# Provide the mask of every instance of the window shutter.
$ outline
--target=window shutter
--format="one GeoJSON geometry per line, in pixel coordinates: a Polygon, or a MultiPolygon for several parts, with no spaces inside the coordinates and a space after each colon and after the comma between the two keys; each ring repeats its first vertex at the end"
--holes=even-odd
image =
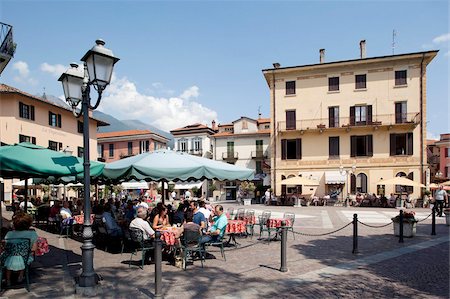
{"type": "Polygon", "coordinates": [[[351,152],[350,156],[353,157],[357,156],[356,155],[356,136],[352,136],[350,137],[351,145],[351,152]]]}
{"type": "Polygon", "coordinates": [[[57,123],[59,124],[57,124],[59,128],[61,128],[62,120],[61,121],[61,116],[59,113],[57,116],[57,123]]]}
{"type": "Polygon", "coordinates": [[[368,124],[372,124],[372,105],[368,105],[367,108],[367,122],[368,124]]]}
{"type": "Polygon", "coordinates": [[[35,119],[35,108],[34,106],[30,106],[30,119],[34,121],[35,119]]]}
{"type": "Polygon", "coordinates": [[[53,113],[49,112],[49,124],[51,127],[52,123],[52,114],[53,113]]]}
{"type": "Polygon", "coordinates": [[[350,189],[351,191],[349,192],[353,193],[356,193],[356,176],[353,174],[351,174],[350,179],[350,189]]]}
{"type": "Polygon", "coordinates": [[[372,135],[368,135],[366,136],[367,148],[367,156],[373,156],[373,137],[372,135]]]}
{"type": "Polygon", "coordinates": [[[407,133],[407,155],[413,155],[413,133],[407,133]]]}
{"type": "Polygon", "coordinates": [[[32,144],[36,144],[36,137],[32,137],[32,144]]]}
{"type": "Polygon", "coordinates": [[[286,160],[286,139],[282,139],[281,142],[281,158],[282,160],[286,160]]]}
{"type": "Polygon", "coordinates": [[[23,112],[23,103],[21,102],[19,102],[19,115],[22,119],[24,117],[23,112]]]}
{"type": "Polygon", "coordinates": [[[396,134],[390,134],[390,156],[395,156],[396,154],[396,134]]]}
{"type": "Polygon", "coordinates": [[[330,107],[328,108],[329,112],[329,128],[334,127],[335,122],[334,111],[334,107],[330,107]]]}
{"type": "Polygon", "coordinates": [[[301,139],[299,138],[297,139],[296,140],[296,159],[301,159],[302,157],[302,151],[301,144],[302,146],[301,139]]]}
{"type": "Polygon", "coordinates": [[[60,152],[63,148],[63,145],[60,141],[59,146],[59,150],[60,152]]]}
{"type": "Polygon", "coordinates": [[[146,152],[149,152],[149,144],[150,146],[149,140],[147,140],[145,145],[146,147],[146,152]]]}
{"type": "Polygon", "coordinates": [[[334,154],[333,150],[332,137],[329,137],[329,157],[332,157],[334,154]]]}
{"type": "Polygon", "coordinates": [[[356,107],[352,106],[350,108],[350,125],[353,126],[355,125],[355,108],[356,107]]]}

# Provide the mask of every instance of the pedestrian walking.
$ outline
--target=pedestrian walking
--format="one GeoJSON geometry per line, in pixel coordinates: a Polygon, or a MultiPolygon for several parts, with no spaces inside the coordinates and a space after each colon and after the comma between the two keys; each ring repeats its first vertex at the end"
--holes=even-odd
{"type": "Polygon", "coordinates": [[[446,191],[444,190],[442,185],[440,185],[439,188],[440,189],[436,191],[435,196],[435,205],[436,209],[435,209],[437,212],[439,217],[442,217],[443,210],[444,206],[444,202],[447,203],[448,201],[448,196],[446,191]]]}

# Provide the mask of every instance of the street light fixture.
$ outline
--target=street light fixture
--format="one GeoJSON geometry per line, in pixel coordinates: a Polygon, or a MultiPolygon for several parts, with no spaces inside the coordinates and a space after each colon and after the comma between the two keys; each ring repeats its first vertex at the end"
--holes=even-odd
{"type": "Polygon", "coordinates": [[[346,185],[347,193],[345,201],[345,206],[348,206],[349,200],[349,196],[350,192],[349,188],[348,179],[350,174],[354,174],[356,171],[356,165],[354,165],[350,168],[349,169],[345,169],[344,166],[341,165],[339,169],[341,175],[346,175],[346,185]]]}
{"type": "Polygon", "coordinates": [[[84,176],[84,214],[82,256],[82,271],[78,282],[80,287],[95,287],[99,280],[93,266],[93,255],[95,246],[92,244],[93,234],[90,219],[91,212],[90,197],[90,185],[89,130],[89,110],[95,110],[100,103],[103,91],[110,82],[114,65],[119,59],[113,55],[112,51],[104,47],[105,43],[103,40],[97,40],[96,45],[85,54],[82,58],[84,70],[80,69],[77,63],[70,64],[71,67],[57,80],[62,82],[65,97],[67,102],[72,109],[75,116],[79,117],[83,114],[83,154],[84,176]],[[98,97],[96,103],[92,107],[90,96],[90,88],[91,84],[98,91],[98,97]],[[81,108],[78,112],[78,106],[81,101],[81,108]]]}

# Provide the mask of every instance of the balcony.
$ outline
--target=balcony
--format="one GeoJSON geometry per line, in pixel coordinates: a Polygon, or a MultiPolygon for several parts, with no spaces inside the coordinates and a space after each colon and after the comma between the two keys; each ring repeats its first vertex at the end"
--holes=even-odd
{"type": "Polygon", "coordinates": [[[359,128],[361,127],[378,129],[380,127],[386,127],[390,129],[393,127],[416,127],[420,122],[420,113],[403,113],[399,114],[372,115],[372,117],[367,117],[363,120],[357,119],[354,117],[341,117],[330,120],[330,118],[297,120],[295,124],[291,123],[287,125],[286,121],[279,121],[277,124],[277,132],[299,131],[302,133],[306,131],[315,131],[322,132],[325,130],[342,130],[344,129],[348,131],[354,128],[359,128]]]}
{"type": "Polygon", "coordinates": [[[189,152],[191,155],[200,156],[200,157],[203,156],[203,152],[202,149],[191,149],[189,152]]]}
{"type": "Polygon", "coordinates": [[[12,26],[5,24],[0,22],[0,74],[2,73],[4,69],[11,59],[15,53],[16,45],[13,40],[13,35],[12,26]]]}
{"type": "Polygon", "coordinates": [[[222,159],[228,161],[234,161],[238,160],[238,153],[236,152],[223,152],[222,155],[222,159]]]}
{"type": "Polygon", "coordinates": [[[268,158],[268,156],[267,151],[257,150],[259,151],[252,151],[251,154],[252,159],[259,160],[263,160],[268,158]]]}

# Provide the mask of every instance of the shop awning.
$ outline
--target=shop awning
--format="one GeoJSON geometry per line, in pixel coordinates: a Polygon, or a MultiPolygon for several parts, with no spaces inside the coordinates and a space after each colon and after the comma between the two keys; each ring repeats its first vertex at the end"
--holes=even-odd
{"type": "Polygon", "coordinates": [[[143,189],[145,190],[149,189],[148,184],[146,181],[131,181],[129,182],[123,182],[121,185],[122,188],[128,190],[138,190],[143,189]]]}
{"type": "Polygon", "coordinates": [[[325,184],[345,184],[346,180],[346,176],[345,174],[341,174],[340,171],[326,171],[325,174],[325,184]]]}
{"type": "Polygon", "coordinates": [[[197,182],[177,182],[174,187],[174,189],[178,190],[183,189],[187,190],[191,189],[195,187],[198,189],[202,186],[203,182],[201,181],[197,182]]]}

